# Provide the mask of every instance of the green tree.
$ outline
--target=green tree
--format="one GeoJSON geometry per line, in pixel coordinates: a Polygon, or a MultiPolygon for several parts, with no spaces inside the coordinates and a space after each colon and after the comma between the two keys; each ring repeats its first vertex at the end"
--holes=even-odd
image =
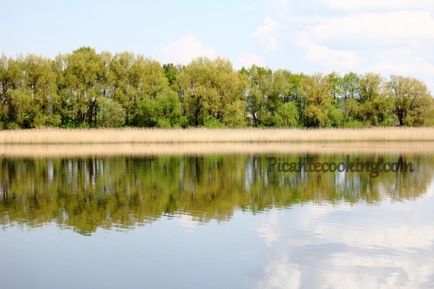
{"type": "Polygon", "coordinates": [[[246,102],[244,94],[244,83],[237,72],[233,69],[231,64],[227,60],[221,59],[211,60],[204,58],[199,58],[188,65],[180,72],[177,83],[177,89],[182,101],[189,126],[203,126],[207,120],[214,119],[229,127],[237,127],[246,125],[245,118],[246,102]]]}
{"type": "Polygon", "coordinates": [[[399,126],[421,126],[430,122],[430,118],[433,118],[432,112],[433,108],[433,99],[428,90],[427,86],[423,83],[413,78],[393,75],[388,85],[391,91],[391,95],[395,101],[394,111],[398,120],[399,126]]]}
{"type": "Polygon", "coordinates": [[[299,125],[299,115],[297,105],[295,102],[287,102],[282,105],[277,109],[275,117],[275,126],[278,127],[298,127],[299,125]]]}
{"type": "Polygon", "coordinates": [[[360,81],[360,93],[361,107],[360,111],[364,124],[372,126],[390,126],[395,124],[396,120],[393,113],[394,100],[390,97],[388,95],[385,89],[385,84],[381,76],[377,74],[369,73],[363,76],[360,81]]]}
{"type": "Polygon", "coordinates": [[[305,119],[303,124],[307,127],[329,127],[335,125],[335,121],[339,119],[335,114],[337,114],[333,107],[333,89],[328,77],[317,73],[316,75],[305,78],[302,84],[301,92],[305,102],[304,113],[305,119]],[[332,108],[333,112],[331,113],[332,108]]]}
{"type": "Polygon", "coordinates": [[[125,117],[126,115],[124,110],[120,104],[113,100],[109,98],[105,97],[97,97],[97,106],[96,123],[97,127],[121,127],[125,122],[125,117]]]}
{"type": "Polygon", "coordinates": [[[247,92],[247,107],[248,115],[251,120],[253,126],[258,127],[265,126],[267,122],[269,115],[267,105],[268,99],[272,93],[273,88],[272,75],[272,71],[268,69],[254,65],[247,71],[243,71],[243,75],[247,75],[249,84],[247,92]]]}
{"type": "Polygon", "coordinates": [[[360,98],[360,78],[358,74],[352,72],[345,74],[342,78],[340,84],[341,88],[340,88],[342,95],[342,105],[344,114],[344,118],[345,122],[348,121],[349,115],[350,114],[349,107],[351,107],[352,106],[348,104],[349,100],[351,103],[360,98]]]}
{"type": "Polygon", "coordinates": [[[155,98],[147,97],[141,99],[136,108],[134,122],[138,125],[144,127],[158,127],[162,128],[179,127],[184,126],[185,120],[182,114],[182,106],[176,93],[169,89],[165,91],[158,94],[155,98]]]}
{"type": "Polygon", "coordinates": [[[33,94],[31,90],[22,88],[18,88],[10,91],[11,101],[11,121],[9,125],[10,128],[30,128],[33,126],[34,110],[35,109],[34,102],[33,94]]]}
{"type": "Polygon", "coordinates": [[[44,57],[32,55],[28,55],[26,58],[22,59],[22,67],[23,75],[22,88],[31,90],[32,98],[34,105],[34,117],[32,125],[34,127],[56,127],[60,125],[61,121],[61,100],[57,93],[56,80],[56,71],[54,70],[53,61],[44,57]]]}
{"type": "Polygon", "coordinates": [[[136,60],[136,56],[131,53],[125,52],[124,53],[120,53],[113,56],[109,64],[110,78],[113,85],[113,99],[118,102],[122,106],[126,113],[126,124],[129,125],[133,122],[131,120],[133,111],[135,106],[134,102],[138,97],[138,93],[137,86],[133,85],[137,82],[133,82],[133,76],[131,72],[131,68],[136,60]]]}
{"type": "Polygon", "coordinates": [[[62,97],[64,110],[63,113],[64,117],[63,121],[66,126],[92,126],[95,124],[96,108],[96,98],[101,95],[101,86],[98,84],[102,77],[103,68],[102,63],[100,58],[94,49],[84,47],[76,50],[71,54],[59,57],[58,61],[62,61],[61,65],[63,74],[62,78],[63,82],[62,97]]]}
{"type": "Polygon", "coordinates": [[[1,106],[0,115],[0,120],[1,124],[0,127],[11,127],[11,122],[15,121],[12,118],[14,113],[12,109],[12,102],[11,91],[20,88],[22,85],[22,75],[21,66],[20,62],[14,59],[3,56],[0,59],[0,102],[1,106]]]}
{"type": "Polygon", "coordinates": [[[136,122],[137,118],[134,117],[136,108],[138,104],[146,99],[155,99],[158,95],[163,93],[169,89],[167,80],[162,67],[157,61],[152,60],[141,57],[137,57],[136,61],[131,66],[129,70],[130,80],[129,80],[132,87],[132,93],[129,97],[129,104],[126,110],[128,115],[132,117],[128,123],[129,125],[140,126],[140,123],[136,122]]]}
{"type": "Polygon", "coordinates": [[[179,73],[183,68],[183,67],[179,65],[177,66],[171,63],[167,64],[164,64],[163,67],[165,75],[169,84],[169,86],[174,87],[176,84],[177,78],[179,73]]]}

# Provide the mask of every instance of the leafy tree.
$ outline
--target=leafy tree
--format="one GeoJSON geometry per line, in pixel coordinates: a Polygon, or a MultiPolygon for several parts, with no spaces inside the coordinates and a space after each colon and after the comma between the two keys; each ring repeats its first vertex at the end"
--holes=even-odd
{"type": "MultiPolygon", "coordinates": [[[[146,59],[142,57],[138,57],[129,70],[130,80],[134,94],[131,95],[128,108],[126,110],[128,115],[133,116],[138,104],[148,98],[153,99],[163,92],[168,90],[168,82],[165,76],[163,68],[157,61],[146,59]]],[[[135,122],[136,118],[133,117],[128,124],[131,125],[140,126],[139,123],[135,122]]]]}
{"type": "Polygon", "coordinates": [[[181,66],[175,66],[174,64],[170,63],[168,64],[164,64],[163,66],[164,72],[169,84],[169,86],[174,87],[176,84],[177,79],[179,72],[184,68],[181,66]]]}
{"type": "Polygon", "coordinates": [[[138,94],[137,89],[133,84],[132,75],[130,72],[132,66],[136,60],[135,55],[126,52],[124,53],[120,53],[113,56],[109,65],[110,76],[113,87],[113,99],[118,102],[122,106],[126,113],[126,123],[127,125],[131,124],[132,111],[134,110],[134,101],[138,98],[137,95],[138,94]]]}
{"type": "Polygon", "coordinates": [[[326,77],[330,87],[333,98],[335,100],[343,94],[342,87],[342,81],[343,81],[339,74],[338,74],[334,72],[329,74],[326,77]]]}
{"type": "Polygon", "coordinates": [[[113,100],[109,98],[103,97],[98,97],[97,102],[97,106],[96,123],[97,127],[121,127],[125,122],[125,117],[126,115],[124,110],[120,104],[113,100]]]}
{"type": "Polygon", "coordinates": [[[305,78],[302,84],[302,95],[306,102],[306,105],[304,109],[305,121],[304,125],[307,127],[329,127],[333,125],[333,120],[329,114],[331,109],[333,105],[333,93],[332,86],[329,81],[329,78],[320,74],[316,74],[316,75],[305,78]]]}
{"type": "Polygon", "coordinates": [[[353,101],[359,99],[360,97],[360,76],[355,73],[352,72],[345,74],[342,78],[340,82],[340,89],[342,96],[343,111],[344,115],[345,121],[347,121],[349,117],[349,106],[351,107],[352,106],[348,104],[349,101],[353,101]]]}
{"type": "Polygon", "coordinates": [[[427,86],[423,83],[413,78],[393,75],[388,85],[391,91],[391,94],[395,101],[394,111],[398,120],[399,126],[420,126],[429,122],[430,116],[432,119],[433,99],[428,90],[427,86]]]}
{"type": "Polygon", "coordinates": [[[57,93],[56,82],[56,72],[54,69],[53,62],[50,60],[40,56],[30,55],[21,60],[23,75],[22,86],[26,89],[30,90],[32,96],[34,117],[32,127],[56,127],[60,125],[61,121],[61,99],[57,93]]]}
{"type": "Polygon", "coordinates": [[[364,124],[372,126],[390,126],[395,124],[395,120],[393,112],[393,99],[389,97],[385,90],[385,86],[381,76],[377,74],[369,73],[363,76],[360,81],[360,87],[361,107],[360,111],[364,124]]]}
{"type": "Polygon", "coordinates": [[[101,92],[99,82],[102,76],[102,63],[98,55],[94,49],[84,47],[74,51],[73,53],[59,58],[63,63],[60,65],[64,67],[63,74],[63,86],[66,88],[61,92],[63,93],[64,121],[65,125],[80,126],[93,126],[95,122],[96,110],[96,100],[101,92]]]}
{"type": "Polygon", "coordinates": [[[1,127],[11,127],[10,123],[14,121],[12,118],[14,113],[12,109],[12,104],[11,91],[20,88],[22,85],[21,81],[22,71],[20,63],[16,60],[11,58],[7,58],[3,55],[0,59],[0,105],[1,103],[0,117],[1,127]]]}
{"type": "Polygon", "coordinates": [[[272,70],[264,68],[253,65],[249,70],[244,73],[248,75],[249,87],[248,85],[247,104],[247,110],[252,121],[252,126],[260,127],[265,125],[269,116],[269,111],[267,105],[268,100],[272,93],[273,88],[272,75],[272,70]]]}
{"type": "Polygon", "coordinates": [[[158,127],[162,128],[179,127],[183,126],[185,121],[184,117],[182,115],[182,107],[177,94],[169,89],[159,94],[154,98],[146,97],[140,100],[136,109],[134,122],[143,127],[158,127]]]}
{"type": "Polygon", "coordinates": [[[214,118],[225,125],[233,127],[245,125],[245,110],[246,104],[244,94],[244,84],[237,72],[233,70],[232,65],[227,61],[223,59],[210,60],[205,58],[199,58],[188,65],[180,73],[178,78],[177,89],[182,100],[184,109],[189,126],[202,126],[207,119],[214,118]]]}
{"type": "Polygon", "coordinates": [[[34,102],[33,95],[31,90],[22,88],[18,88],[10,91],[11,103],[11,112],[12,110],[11,122],[9,125],[10,128],[31,128],[33,124],[34,112],[34,102]]]}
{"type": "Polygon", "coordinates": [[[297,105],[295,102],[287,102],[278,108],[275,117],[275,126],[278,127],[298,127],[299,125],[299,115],[297,105]]]}

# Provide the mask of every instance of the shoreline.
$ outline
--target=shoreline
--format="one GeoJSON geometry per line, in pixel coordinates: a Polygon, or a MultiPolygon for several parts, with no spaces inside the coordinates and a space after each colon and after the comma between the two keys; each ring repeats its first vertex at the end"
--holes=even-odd
{"type": "Polygon", "coordinates": [[[133,128],[107,129],[40,129],[18,130],[0,130],[0,145],[13,144],[161,144],[228,143],[327,143],[360,142],[368,143],[377,142],[434,142],[434,127],[424,127],[422,128],[372,128],[350,129],[275,129],[263,128],[217,129],[196,128],[180,129],[155,129],[133,128]]]}

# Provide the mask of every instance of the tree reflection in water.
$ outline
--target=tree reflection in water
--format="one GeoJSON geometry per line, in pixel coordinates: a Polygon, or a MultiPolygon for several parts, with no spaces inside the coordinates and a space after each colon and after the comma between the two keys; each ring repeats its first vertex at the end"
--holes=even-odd
{"type": "MultiPolygon", "coordinates": [[[[285,173],[269,169],[266,155],[208,155],[200,156],[124,157],[100,158],[74,158],[30,159],[0,158],[0,222],[4,225],[25,224],[29,226],[35,226],[54,221],[63,226],[68,226],[83,234],[90,234],[100,227],[108,229],[113,226],[126,228],[152,221],[163,215],[170,215],[179,213],[191,215],[197,221],[205,222],[212,219],[229,220],[235,210],[259,212],[271,207],[286,207],[306,202],[323,202],[334,204],[342,201],[354,204],[361,202],[372,204],[380,202],[386,198],[396,200],[414,199],[425,193],[434,173],[434,156],[408,155],[394,155],[350,156],[350,158],[373,162],[380,161],[395,162],[399,160],[413,163],[415,171],[398,173],[382,172],[375,178],[369,177],[369,173],[342,172],[328,173],[299,172],[285,173]]],[[[339,162],[346,159],[347,155],[272,155],[283,160],[291,162],[315,161],[322,162],[339,162]]]]}

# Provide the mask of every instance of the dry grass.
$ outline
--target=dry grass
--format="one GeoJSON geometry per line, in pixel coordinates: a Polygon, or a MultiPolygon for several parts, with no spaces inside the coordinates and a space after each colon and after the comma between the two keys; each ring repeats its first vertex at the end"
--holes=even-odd
{"type": "Polygon", "coordinates": [[[167,130],[155,129],[56,129],[30,130],[0,131],[0,155],[12,157],[77,156],[89,155],[102,156],[129,155],[208,154],[247,153],[372,153],[413,153],[434,154],[434,128],[375,128],[371,129],[328,129],[312,130],[290,129],[174,129],[167,130]]]}
{"type": "Polygon", "coordinates": [[[4,145],[0,145],[0,156],[7,157],[68,157],[91,156],[138,156],[161,155],[195,155],[218,154],[299,154],[307,153],[318,154],[387,154],[392,155],[401,154],[424,155],[434,155],[434,145],[430,142],[386,142],[376,142],[372,143],[360,142],[354,142],[350,144],[342,142],[339,143],[224,143],[189,143],[167,144],[53,144],[49,145],[45,144],[24,145],[26,144],[4,145]]]}
{"type": "Polygon", "coordinates": [[[44,129],[0,131],[0,144],[93,144],[128,143],[132,144],[161,143],[241,143],[252,142],[260,143],[321,142],[399,142],[403,141],[410,142],[434,142],[434,128],[381,128],[359,129],[319,129],[315,130],[295,129],[205,129],[201,128],[193,129],[134,129],[130,128],[120,129],[44,129]]]}

